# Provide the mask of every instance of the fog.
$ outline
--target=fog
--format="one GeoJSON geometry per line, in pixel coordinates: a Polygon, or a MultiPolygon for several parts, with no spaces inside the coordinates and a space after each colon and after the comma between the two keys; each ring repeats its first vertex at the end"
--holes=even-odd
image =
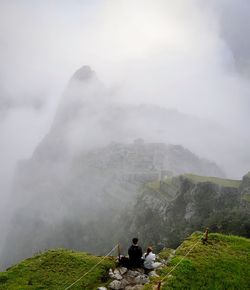
{"type": "MultiPolygon", "coordinates": [[[[183,145],[199,156],[217,163],[224,171],[229,178],[241,178],[250,168],[250,137],[249,133],[250,81],[250,22],[249,18],[250,4],[247,0],[227,0],[205,2],[201,0],[154,1],[150,0],[122,1],[35,1],[8,1],[0,0],[0,155],[1,227],[5,226],[6,211],[10,204],[18,208],[18,198],[10,201],[12,182],[17,164],[21,160],[30,158],[47,133],[64,131],[71,154],[76,157],[82,151],[105,146],[111,142],[132,142],[133,139],[142,137],[149,142],[163,142],[183,145]],[[81,113],[66,125],[60,121],[60,114],[64,117],[78,106],[77,99],[72,104],[70,96],[79,93],[67,93],[69,80],[73,73],[83,65],[88,65],[95,71],[97,81],[80,89],[80,96],[81,113]],[[163,126],[157,124],[166,121],[163,117],[156,122],[153,117],[159,115],[159,108],[170,110],[180,117],[175,117],[175,124],[166,124],[166,134],[163,126]],[[129,108],[140,108],[141,104],[155,108],[156,112],[146,109],[137,117],[137,111],[132,114],[129,108]],[[113,125],[118,117],[117,128],[113,125]],[[196,136],[191,132],[198,132],[196,136]]],[[[47,157],[52,156],[48,147],[47,157]]]]}

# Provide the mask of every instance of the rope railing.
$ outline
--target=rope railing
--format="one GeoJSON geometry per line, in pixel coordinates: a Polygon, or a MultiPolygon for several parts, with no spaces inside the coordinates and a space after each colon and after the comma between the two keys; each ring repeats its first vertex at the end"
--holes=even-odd
{"type": "MultiPolygon", "coordinates": [[[[67,290],[69,289],[77,283],[92,271],[100,264],[102,263],[105,258],[107,258],[117,247],[118,252],[118,256],[120,259],[120,244],[116,244],[101,260],[92,267],[85,273],[79,278],[70,285],[63,290],[67,290]]],[[[188,251],[173,268],[159,281],[158,282],[157,290],[160,290],[161,288],[162,282],[179,266],[184,259],[188,256],[201,240],[199,239],[188,251]]],[[[208,237],[208,229],[206,229],[205,236],[205,241],[207,241],[208,237]]],[[[202,242],[204,239],[203,237],[202,242]]]]}
{"type": "Polygon", "coordinates": [[[161,279],[161,283],[162,282],[173,272],[186,257],[195,247],[200,241],[199,239],[190,249],[181,259],[166,275],[161,279]]]}
{"type": "Polygon", "coordinates": [[[197,245],[199,243],[202,241],[203,241],[203,244],[205,240],[207,243],[208,237],[208,228],[206,228],[206,230],[204,234],[204,237],[202,239],[198,239],[198,240],[188,251],[180,260],[165,276],[163,276],[159,282],[158,280],[157,290],[160,290],[161,288],[162,282],[177,268],[180,264],[192,251],[197,245]]]}
{"type": "Polygon", "coordinates": [[[102,259],[91,268],[79,278],[70,285],[63,290],[67,290],[69,289],[77,283],[92,271],[100,264],[102,263],[104,259],[108,257],[118,246],[118,244],[114,246],[110,252],[105,255],[102,259]]]}

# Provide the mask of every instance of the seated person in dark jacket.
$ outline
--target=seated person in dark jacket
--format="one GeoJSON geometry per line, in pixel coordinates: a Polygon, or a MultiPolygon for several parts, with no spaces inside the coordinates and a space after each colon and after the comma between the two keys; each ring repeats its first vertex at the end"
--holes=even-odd
{"type": "Polygon", "coordinates": [[[133,268],[141,267],[143,263],[142,256],[142,249],[138,244],[138,238],[134,238],[133,237],[132,242],[133,243],[128,250],[129,260],[129,265],[132,269],[133,268]]]}

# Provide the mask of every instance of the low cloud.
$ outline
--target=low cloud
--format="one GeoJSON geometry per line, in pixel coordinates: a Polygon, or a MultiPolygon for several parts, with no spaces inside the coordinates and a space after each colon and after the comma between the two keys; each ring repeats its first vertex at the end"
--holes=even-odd
{"type": "MultiPolygon", "coordinates": [[[[115,103],[130,105],[151,104],[161,107],[177,109],[181,112],[212,120],[232,131],[233,143],[245,139],[246,148],[249,141],[248,133],[250,98],[249,70],[250,50],[248,9],[250,5],[247,0],[225,0],[204,2],[200,0],[180,1],[125,0],[113,1],[48,1],[36,2],[32,1],[2,0],[0,4],[0,81],[1,85],[0,100],[0,137],[4,142],[1,158],[6,164],[12,164],[12,172],[18,159],[31,156],[34,149],[51,126],[58,102],[71,74],[83,64],[88,64],[96,71],[98,76],[113,94],[109,94],[115,103]],[[14,142],[18,142],[18,150],[14,152],[14,142]]],[[[208,146],[204,151],[211,151],[208,146]]]]}
{"type": "Polygon", "coordinates": [[[45,104],[44,99],[44,93],[41,93],[41,96],[35,96],[29,93],[22,94],[18,96],[18,98],[8,95],[8,93],[4,92],[0,93],[0,120],[6,117],[11,110],[16,110],[21,108],[25,108],[29,109],[30,108],[39,111],[43,108],[45,104]]]}

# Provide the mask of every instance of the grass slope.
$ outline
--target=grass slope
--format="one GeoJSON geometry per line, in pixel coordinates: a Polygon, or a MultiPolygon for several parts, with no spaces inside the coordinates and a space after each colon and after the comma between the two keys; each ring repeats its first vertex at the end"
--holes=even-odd
{"type": "MultiPolygon", "coordinates": [[[[237,180],[227,179],[215,177],[203,176],[192,174],[184,174],[183,176],[191,180],[196,184],[199,183],[210,182],[216,184],[220,186],[227,187],[239,188],[240,184],[241,184],[241,180],[237,180]]],[[[155,181],[148,182],[146,185],[147,188],[154,190],[152,191],[160,192],[160,187],[161,183],[159,180],[155,180],[155,181]]],[[[161,182],[164,184],[166,184],[170,186],[175,186],[172,181],[173,181],[173,178],[171,177],[167,177],[161,182]]]]}
{"type": "MultiPolygon", "coordinates": [[[[250,240],[245,238],[234,236],[229,236],[218,234],[209,234],[209,243],[204,245],[200,241],[195,247],[183,260],[163,283],[162,290],[179,289],[198,289],[217,290],[250,289],[250,240]]],[[[201,239],[202,235],[198,234],[193,234],[190,238],[183,242],[176,252],[176,256],[172,260],[169,265],[163,268],[160,273],[162,279],[167,274],[173,269],[173,268],[185,255],[194,244],[201,239]]],[[[145,289],[152,289],[151,286],[146,286],[145,289]]],[[[168,253],[166,252],[166,257],[168,253]]]]}
{"type": "Polygon", "coordinates": [[[241,180],[224,179],[222,178],[214,177],[202,176],[191,174],[184,174],[184,176],[190,179],[194,182],[196,183],[207,182],[215,183],[216,184],[225,187],[232,187],[237,188],[240,186],[241,180]]]}
{"type": "MultiPolygon", "coordinates": [[[[0,290],[34,290],[51,289],[49,290],[58,289],[64,289],[80,277],[103,258],[94,256],[85,253],[72,251],[63,249],[56,250],[50,250],[40,255],[27,259],[16,265],[10,268],[5,272],[0,272],[0,290]]],[[[108,269],[114,267],[114,261],[112,258],[108,257],[91,272],[70,289],[74,290],[79,289],[96,289],[97,286],[104,285],[106,280],[108,279],[107,275],[108,269]]]]}

